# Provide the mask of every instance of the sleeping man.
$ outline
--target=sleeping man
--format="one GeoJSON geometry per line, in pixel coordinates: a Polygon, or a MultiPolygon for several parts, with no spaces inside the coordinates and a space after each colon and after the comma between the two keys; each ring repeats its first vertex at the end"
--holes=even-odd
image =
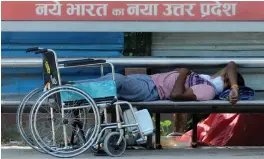
{"type": "MultiPolygon", "coordinates": [[[[115,74],[115,79],[117,88],[117,92],[119,99],[130,101],[149,101],[162,100],[185,101],[201,101],[210,100],[214,99],[217,95],[227,89],[231,88],[230,95],[230,103],[234,104],[238,101],[239,97],[239,91],[238,93],[239,86],[244,86],[244,80],[242,76],[238,73],[237,65],[233,62],[229,62],[225,67],[218,72],[211,76],[210,75],[200,74],[193,72],[186,68],[180,68],[170,72],[150,75],[140,74],[135,74],[126,76],[119,74],[115,74]]],[[[112,74],[107,74],[98,80],[108,80],[112,78],[112,74]]]]}

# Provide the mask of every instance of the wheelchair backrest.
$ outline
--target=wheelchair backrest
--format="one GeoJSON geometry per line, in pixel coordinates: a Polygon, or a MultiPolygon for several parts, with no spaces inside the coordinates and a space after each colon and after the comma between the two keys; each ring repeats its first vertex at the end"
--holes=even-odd
{"type": "Polygon", "coordinates": [[[45,88],[48,89],[61,85],[61,82],[60,75],[58,67],[57,58],[56,54],[50,51],[49,51],[43,54],[43,76],[45,88]]]}
{"type": "MultiPolygon", "coordinates": [[[[115,81],[111,80],[110,80],[105,81],[88,82],[80,83],[74,83],[70,85],[73,86],[82,90],[97,101],[111,101],[115,98],[117,97],[116,86],[115,81]]],[[[60,74],[58,66],[58,61],[55,52],[49,51],[45,53],[43,53],[43,76],[45,88],[47,90],[62,85],[61,82],[60,74]]],[[[69,102],[69,99],[74,100],[82,100],[83,97],[77,94],[73,94],[65,92],[59,92],[61,93],[57,93],[51,98],[55,99],[57,103],[65,102],[69,102]]]]}
{"type": "MultiPolygon", "coordinates": [[[[61,86],[60,72],[59,71],[58,66],[57,57],[55,53],[56,52],[49,51],[42,54],[43,56],[43,74],[44,86],[44,91],[48,90],[57,86],[61,86]]],[[[54,98],[54,102],[58,103],[57,104],[61,105],[61,97],[60,93],[56,93],[49,98],[54,98]]]]}

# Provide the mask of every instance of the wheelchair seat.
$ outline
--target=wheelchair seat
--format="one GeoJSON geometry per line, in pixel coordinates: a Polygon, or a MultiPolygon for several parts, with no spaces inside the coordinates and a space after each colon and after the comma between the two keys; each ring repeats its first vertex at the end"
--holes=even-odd
{"type": "MultiPolygon", "coordinates": [[[[111,80],[105,80],[107,81],[90,82],[74,83],[70,85],[77,88],[78,88],[82,90],[86,93],[97,103],[109,103],[113,101],[117,95],[116,86],[115,81],[111,80]]],[[[68,100],[70,97],[71,101],[76,101],[80,102],[83,100],[81,96],[76,94],[70,94],[65,92],[61,92],[61,98],[63,102],[71,102],[68,100]]]]}

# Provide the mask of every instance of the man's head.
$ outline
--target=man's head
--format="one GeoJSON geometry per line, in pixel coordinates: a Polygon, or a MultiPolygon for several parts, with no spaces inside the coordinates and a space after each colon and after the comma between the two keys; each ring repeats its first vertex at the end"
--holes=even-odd
{"type": "MultiPolygon", "coordinates": [[[[224,90],[232,88],[231,87],[230,81],[227,74],[225,74],[222,78],[224,82],[224,90]]],[[[237,73],[237,80],[238,86],[245,86],[245,82],[243,76],[239,73],[237,73]]]]}

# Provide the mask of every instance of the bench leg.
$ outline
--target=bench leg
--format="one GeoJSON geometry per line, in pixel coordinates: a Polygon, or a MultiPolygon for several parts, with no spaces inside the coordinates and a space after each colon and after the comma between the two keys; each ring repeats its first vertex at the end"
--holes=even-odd
{"type": "MultiPolygon", "coordinates": [[[[153,135],[148,135],[147,138],[147,144],[146,148],[149,150],[153,150],[155,146],[153,145],[156,143],[153,143],[153,135]]],[[[151,114],[150,114],[152,118],[153,116],[152,112],[151,114]]]]}
{"type": "Polygon", "coordinates": [[[156,121],[155,126],[156,124],[156,135],[155,133],[156,140],[155,138],[156,142],[156,149],[162,149],[162,145],[160,143],[160,113],[156,113],[156,121]]]}
{"type": "Polygon", "coordinates": [[[195,148],[198,146],[197,141],[197,128],[198,120],[195,113],[194,115],[193,113],[192,117],[193,121],[192,128],[192,141],[191,145],[194,149],[195,148]]]}
{"type": "Polygon", "coordinates": [[[147,138],[146,148],[149,150],[153,150],[154,149],[154,145],[152,144],[154,144],[152,140],[153,140],[153,136],[152,135],[148,135],[147,138]]]}

